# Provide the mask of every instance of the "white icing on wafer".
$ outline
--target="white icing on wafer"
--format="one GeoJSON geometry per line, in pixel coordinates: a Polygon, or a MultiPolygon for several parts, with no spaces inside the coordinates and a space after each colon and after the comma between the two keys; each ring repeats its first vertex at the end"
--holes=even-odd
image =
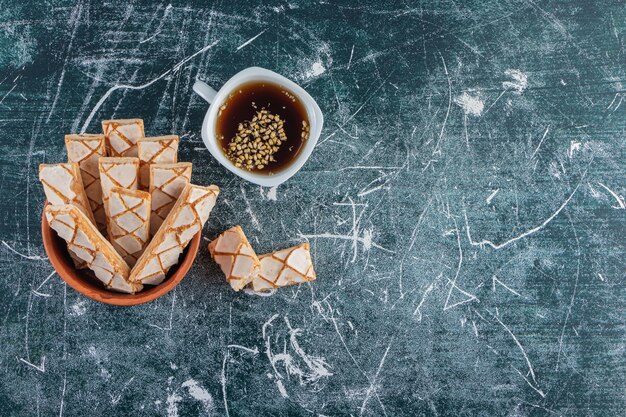
{"type": "Polygon", "coordinates": [[[176,202],[181,193],[185,187],[190,181],[192,172],[192,163],[183,162],[174,164],[154,164],[150,165],[150,184],[149,191],[151,195],[152,203],[152,210],[150,220],[150,234],[154,236],[176,202]]]}
{"type": "Polygon", "coordinates": [[[298,284],[316,279],[315,273],[310,255],[309,244],[305,243],[300,245],[260,256],[260,273],[254,277],[252,283],[254,291],[266,291],[275,288],[298,284]]]}
{"type": "Polygon", "coordinates": [[[140,162],[140,188],[147,189],[150,185],[150,165],[160,163],[177,163],[179,137],[176,135],[169,135],[165,136],[140,138],[137,143],[138,149],[138,155],[140,162]]]}
{"type": "Polygon", "coordinates": [[[107,288],[122,292],[133,293],[142,289],[142,285],[137,283],[129,283],[128,278],[130,271],[128,266],[112,246],[82,212],[75,206],[69,205],[47,205],[45,209],[46,218],[51,228],[55,230],[60,237],[66,240],[68,247],[74,254],[87,263],[88,267],[93,271],[96,276],[107,288]]]}
{"type": "Polygon", "coordinates": [[[105,157],[99,159],[99,168],[103,202],[105,210],[107,226],[107,233],[110,237],[110,225],[109,202],[110,194],[112,188],[117,187],[132,190],[137,190],[138,184],[138,174],[139,162],[138,158],[124,157],[105,157]]]}
{"type": "Polygon", "coordinates": [[[121,156],[135,157],[138,155],[137,142],[139,138],[144,137],[144,124],[142,119],[117,119],[115,120],[106,120],[102,121],[102,127],[106,142],[107,154],[114,157],[121,156]]]}
{"type": "Polygon", "coordinates": [[[103,134],[74,134],[65,136],[65,142],[69,162],[73,162],[78,164],[80,169],[84,189],[97,226],[100,231],[104,233],[106,229],[106,224],[104,208],[102,200],[102,194],[98,164],[99,158],[106,156],[105,142],[103,134]]]}
{"type": "Polygon", "coordinates": [[[188,184],[185,188],[163,224],[148,245],[144,252],[131,272],[130,281],[154,285],[161,283],[165,278],[170,267],[177,263],[180,255],[194,236],[201,231],[210,214],[219,193],[219,188],[213,185],[206,187],[188,184]]]}
{"type": "Polygon", "coordinates": [[[147,192],[136,190],[128,190],[117,187],[113,187],[110,192],[108,203],[110,218],[110,230],[109,239],[113,246],[131,268],[134,266],[137,260],[142,254],[149,240],[150,196],[147,192]]]}
{"type": "Polygon", "coordinates": [[[222,270],[226,278],[233,290],[238,291],[248,285],[259,272],[260,265],[259,260],[240,226],[236,226],[225,231],[210,243],[208,247],[211,255],[222,270]]]}

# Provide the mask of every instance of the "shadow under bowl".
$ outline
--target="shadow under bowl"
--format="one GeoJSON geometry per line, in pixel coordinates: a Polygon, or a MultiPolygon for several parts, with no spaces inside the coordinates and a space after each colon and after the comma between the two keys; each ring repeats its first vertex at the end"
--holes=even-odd
{"type": "Polygon", "coordinates": [[[68,252],[66,243],[49,225],[44,213],[42,217],[42,238],[47,256],[58,275],[70,286],[76,291],[89,298],[107,304],[121,306],[131,306],[150,302],[166,294],[179,284],[193,264],[199,248],[201,237],[201,231],[196,234],[180,256],[178,264],[170,269],[164,281],[156,286],[145,286],[143,290],[134,294],[125,294],[107,290],[101,282],[95,276],[91,270],[87,269],[77,270],[74,266],[68,252]]]}

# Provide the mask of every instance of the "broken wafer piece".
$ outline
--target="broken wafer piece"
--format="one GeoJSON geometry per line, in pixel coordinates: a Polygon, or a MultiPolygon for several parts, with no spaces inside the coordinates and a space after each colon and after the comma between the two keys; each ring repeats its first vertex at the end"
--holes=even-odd
{"type": "Polygon", "coordinates": [[[122,156],[135,157],[139,154],[136,142],[139,138],[144,137],[144,124],[142,119],[116,119],[114,120],[106,120],[102,121],[102,128],[105,136],[107,152],[109,156],[117,157],[122,156]]]}
{"type": "Polygon", "coordinates": [[[154,236],[176,202],[181,193],[185,187],[190,181],[192,172],[192,164],[187,162],[172,164],[153,164],[149,166],[150,174],[150,184],[149,191],[151,195],[151,200],[152,210],[150,218],[150,234],[154,236]]]}
{"type": "Polygon", "coordinates": [[[140,138],[137,143],[138,149],[138,155],[140,162],[140,187],[143,189],[148,189],[150,182],[150,165],[160,163],[176,163],[177,159],[179,139],[178,135],[166,135],[168,136],[148,137],[140,138]]]}
{"type": "Polygon", "coordinates": [[[252,282],[254,291],[259,292],[267,291],[275,288],[298,284],[316,279],[315,273],[310,254],[308,242],[300,245],[260,256],[260,270],[259,274],[255,276],[252,282]]]}
{"type": "Polygon", "coordinates": [[[195,235],[202,230],[203,226],[208,219],[219,193],[219,188],[214,185],[206,187],[191,184],[187,184],[176,203],[164,222],[150,242],[132,270],[129,278],[131,282],[139,282],[143,284],[157,285],[164,280],[169,269],[177,263],[180,255],[195,235]]]}
{"type": "Polygon", "coordinates": [[[108,203],[110,218],[110,227],[109,240],[117,251],[128,265],[132,268],[143,252],[149,240],[149,223],[151,202],[150,194],[146,192],[137,190],[129,190],[117,187],[113,187],[110,191],[108,203]]]}
{"type": "Polygon", "coordinates": [[[234,291],[238,291],[242,289],[251,282],[259,272],[260,265],[259,260],[240,226],[236,226],[225,231],[210,243],[208,247],[212,257],[222,270],[228,282],[234,291]]]}
{"type": "Polygon", "coordinates": [[[95,221],[83,185],[82,178],[78,164],[74,163],[61,163],[59,164],[39,164],[39,178],[43,186],[46,197],[50,204],[57,205],[71,204],[79,208],[94,225],[95,221]]]}
{"type": "Polygon", "coordinates": [[[84,189],[97,226],[100,231],[104,233],[106,229],[106,224],[98,165],[98,158],[106,156],[105,140],[103,134],[72,134],[65,136],[65,141],[67,152],[69,162],[78,163],[80,170],[84,189]]]}
{"type": "Polygon", "coordinates": [[[134,293],[142,289],[142,285],[138,283],[131,283],[127,280],[130,272],[129,267],[111,245],[83,213],[75,205],[47,205],[44,210],[49,226],[56,231],[58,235],[66,241],[69,249],[84,261],[106,288],[125,293],[134,293]]]}
{"type": "Polygon", "coordinates": [[[138,174],[139,162],[138,158],[130,157],[104,157],[99,159],[99,168],[103,202],[105,210],[107,226],[107,232],[110,237],[110,217],[108,203],[110,195],[111,189],[115,187],[124,188],[130,190],[137,190],[138,182],[138,174]]]}

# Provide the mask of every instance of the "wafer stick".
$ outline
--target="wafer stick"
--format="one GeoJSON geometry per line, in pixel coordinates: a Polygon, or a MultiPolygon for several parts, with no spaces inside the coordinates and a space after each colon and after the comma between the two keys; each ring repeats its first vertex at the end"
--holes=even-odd
{"type": "Polygon", "coordinates": [[[105,157],[99,159],[99,168],[102,191],[103,202],[105,210],[108,236],[111,236],[110,225],[110,217],[108,203],[110,195],[111,189],[115,187],[124,188],[130,190],[137,190],[138,180],[138,172],[139,162],[138,158],[130,157],[105,157]]]}
{"type": "Polygon", "coordinates": [[[106,156],[106,150],[103,134],[73,134],[65,136],[65,141],[67,152],[69,162],[78,163],[80,170],[84,189],[97,226],[100,231],[104,233],[106,229],[106,224],[98,165],[98,158],[106,156]]]}
{"type": "Polygon", "coordinates": [[[134,266],[137,260],[141,255],[149,239],[150,198],[150,194],[146,192],[137,190],[129,190],[117,187],[113,187],[110,191],[108,203],[110,218],[110,230],[109,239],[113,246],[131,268],[134,266]]]}
{"type": "Polygon", "coordinates": [[[154,236],[176,202],[182,191],[190,181],[192,172],[192,164],[187,162],[172,164],[154,164],[150,165],[150,184],[149,191],[151,195],[151,200],[152,210],[150,218],[150,234],[154,236]]]}
{"type": "Polygon", "coordinates": [[[148,189],[150,182],[150,165],[158,163],[176,163],[178,150],[179,138],[177,135],[166,135],[168,136],[148,137],[140,138],[137,143],[138,149],[138,154],[140,162],[140,187],[143,189],[148,189]]]}
{"type": "Polygon", "coordinates": [[[142,119],[117,119],[115,120],[106,120],[102,121],[102,128],[106,139],[107,155],[115,157],[124,156],[135,157],[139,154],[136,143],[139,138],[144,137],[144,124],[142,119]]]}
{"type": "Polygon", "coordinates": [[[95,221],[83,186],[82,178],[78,164],[74,163],[62,163],[58,164],[39,164],[39,178],[43,186],[46,197],[49,203],[55,205],[72,204],[79,208],[94,225],[95,221]]]}
{"type": "Polygon", "coordinates": [[[125,293],[133,293],[142,289],[142,285],[138,283],[131,283],[127,281],[130,272],[128,266],[111,245],[82,212],[74,205],[47,205],[45,209],[46,218],[51,228],[55,230],[60,237],[66,240],[69,249],[84,261],[106,288],[125,293]]]}
{"type": "MultiPolygon", "coordinates": [[[[86,214],[92,222],[94,218],[83,185],[82,176],[79,168],[76,163],[65,163],[63,164],[51,164],[53,165],[41,164],[39,167],[39,178],[42,183],[47,200],[51,204],[73,204],[86,214]]],[[[83,261],[70,250],[69,253],[76,268],[81,269],[86,268],[87,264],[83,261]]]]}
{"type": "Polygon", "coordinates": [[[236,226],[225,231],[210,243],[208,247],[212,257],[221,268],[228,282],[234,291],[238,291],[248,285],[259,272],[260,265],[259,260],[240,226],[236,226]]]}
{"type": "Polygon", "coordinates": [[[252,282],[254,291],[261,292],[281,287],[302,283],[316,279],[315,273],[310,254],[308,242],[300,245],[260,256],[260,270],[259,274],[255,276],[252,282]]]}
{"type": "Polygon", "coordinates": [[[164,222],[150,242],[132,270],[129,278],[131,282],[139,282],[154,285],[161,283],[165,278],[170,267],[177,263],[179,256],[194,236],[201,231],[210,214],[219,193],[219,188],[214,185],[204,187],[191,184],[187,184],[181,195],[164,222]]]}

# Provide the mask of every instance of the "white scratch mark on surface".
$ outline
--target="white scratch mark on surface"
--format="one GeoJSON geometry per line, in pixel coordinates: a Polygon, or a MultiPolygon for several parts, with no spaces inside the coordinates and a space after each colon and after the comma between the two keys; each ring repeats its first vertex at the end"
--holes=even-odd
{"type": "Polygon", "coordinates": [[[268,320],[263,324],[262,329],[262,335],[265,342],[265,353],[273,369],[274,375],[274,380],[282,397],[285,398],[289,398],[284,386],[281,381],[282,377],[276,368],[275,363],[274,357],[271,350],[271,344],[270,337],[266,335],[267,329],[268,327],[272,326],[272,322],[278,317],[278,314],[275,314],[268,320]]]}
{"type": "Polygon", "coordinates": [[[571,141],[570,146],[567,153],[570,160],[571,159],[572,159],[575,153],[581,149],[582,144],[579,142],[575,141],[571,141]]]}
{"type": "Polygon", "coordinates": [[[413,315],[417,316],[417,321],[421,323],[422,317],[421,308],[424,303],[427,296],[434,288],[434,280],[427,288],[424,292],[422,296],[421,300],[414,311],[413,315]]]}
{"type": "Polygon", "coordinates": [[[461,107],[465,114],[477,117],[481,115],[484,108],[484,102],[477,96],[472,96],[465,92],[462,95],[455,98],[454,102],[461,107]]]}
{"type": "Polygon", "coordinates": [[[355,45],[352,45],[352,47],[349,60],[347,66],[347,68],[345,69],[349,70],[350,68],[350,66],[352,61],[354,50],[355,45]]]}
{"type": "Polygon", "coordinates": [[[170,417],[178,417],[178,402],[182,400],[182,396],[178,395],[175,391],[168,394],[166,401],[167,407],[167,416],[170,417]]]}
{"type": "Polygon", "coordinates": [[[517,94],[521,94],[527,89],[528,83],[527,75],[518,69],[505,69],[505,75],[509,76],[512,80],[502,82],[502,87],[506,90],[511,90],[517,94]]]}
{"type": "Polygon", "coordinates": [[[67,375],[67,371],[64,372],[64,377],[62,390],[61,397],[60,405],[59,416],[60,417],[63,415],[64,403],[64,398],[66,390],[67,375]]]}
{"type": "Polygon", "coordinates": [[[304,239],[329,238],[334,239],[347,240],[352,242],[353,256],[350,262],[353,263],[356,261],[358,254],[358,243],[361,243],[363,247],[363,251],[367,253],[374,247],[392,253],[393,252],[373,242],[373,232],[371,228],[360,230],[360,224],[361,218],[368,204],[357,204],[348,196],[349,203],[334,203],[334,205],[349,206],[351,207],[352,215],[352,227],[348,233],[344,234],[323,233],[310,235],[305,235],[298,231],[300,239],[304,239]],[[357,205],[366,207],[357,216],[356,209],[357,205]]]}
{"type": "Polygon", "coordinates": [[[56,93],[45,123],[48,123],[53,113],[57,103],[64,80],[66,72],[66,66],[69,61],[70,57],[70,53],[72,49],[73,42],[75,38],[77,29],[79,25],[79,20],[82,13],[82,4],[78,4],[71,14],[70,19],[70,23],[73,23],[73,27],[72,32],[69,39],[65,57],[63,65],[57,86],[56,93]]]}
{"type": "Polygon", "coordinates": [[[542,398],[545,398],[545,393],[537,387],[533,385],[523,373],[517,369],[518,368],[513,367],[514,370],[518,372],[518,373],[532,389],[538,393],[542,398]]]}
{"type": "Polygon", "coordinates": [[[12,88],[0,99],[0,104],[2,104],[6,98],[17,86],[17,84],[14,84],[12,88]]]}
{"type": "MultiPolygon", "coordinates": [[[[457,286],[457,280],[462,266],[463,260],[463,252],[461,247],[460,238],[460,232],[457,227],[455,231],[456,236],[459,255],[459,258],[455,275],[453,280],[448,280],[450,284],[450,289],[447,296],[443,310],[445,311],[455,307],[475,300],[479,302],[478,298],[457,286]],[[453,304],[449,304],[452,293],[455,289],[467,297],[453,304]]],[[[455,227],[456,225],[456,219],[455,222],[455,227]]]]}
{"type": "Polygon", "coordinates": [[[298,237],[305,239],[324,238],[346,240],[361,243],[366,251],[371,249],[373,247],[390,253],[394,253],[394,252],[379,245],[372,241],[372,234],[371,230],[366,230],[363,232],[363,236],[356,236],[345,235],[326,233],[306,235],[299,232],[298,237]]]}
{"type": "Polygon", "coordinates": [[[503,287],[510,292],[518,296],[524,298],[521,294],[509,287],[501,281],[494,275],[492,277],[492,292],[495,292],[496,288],[496,283],[500,284],[503,287]]]}
{"type": "MultiPolygon", "coordinates": [[[[580,272],[580,258],[578,258],[577,263],[577,267],[576,278],[575,283],[567,313],[564,322],[559,340],[559,348],[557,357],[556,372],[559,369],[560,359],[565,331],[571,312],[574,302],[577,290],[580,272]]],[[[577,234],[576,239],[578,240],[577,234]]]]}
{"type": "Polygon", "coordinates": [[[499,191],[499,189],[495,189],[497,190],[493,190],[491,194],[487,197],[486,202],[487,204],[491,204],[491,202],[496,195],[499,191]]]}
{"type": "Polygon", "coordinates": [[[531,157],[531,159],[533,159],[539,150],[545,139],[549,131],[550,126],[548,126],[545,131],[538,145],[533,153],[531,157]]]}
{"type": "Polygon", "coordinates": [[[184,382],[183,381],[182,387],[187,388],[189,395],[196,400],[201,401],[205,413],[210,413],[214,406],[213,398],[210,393],[195,380],[191,378],[184,382]]]}
{"type": "MultiPolygon", "coordinates": [[[[337,324],[337,320],[334,316],[332,307],[328,301],[322,300],[328,305],[328,309],[324,310],[319,302],[313,303],[322,317],[327,321],[332,322],[335,329],[335,333],[339,336],[339,340],[343,346],[344,349],[358,370],[363,376],[369,384],[373,383],[361,367],[354,357],[341,333],[337,324]]],[[[377,391],[375,389],[373,392],[375,397],[379,404],[384,416],[387,417],[387,411],[379,396],[377,391]]],[[[352,330],[352,324],[348,322],[351,328],[352,330]]]]}
{"type": "MultiPolygon", "coordinates": [[[[303,380],[306,382],[315,382],[321,378],[334,375],[327,368],[331,368],[326,362],[324,358],[309,355],[300,347],[297,337],[301,335],[301,329],[292,327],[287,317],[285,315],[284,319],[289,331],[289,337],[292,348],[308,367],[310,372],[303,372],[298,369],[294,369],[292,373],[298,375],[301,380],[301,385],[303,380]]],[[[287,367],[287,358],[285,358],[285,364],[287,367]]]]}
{"type": "Polygon", "coordinates": [[[1,242],[7,249],[25,259],[32,260],[39,260],[43,261],[48,259],[47,257],[43,257],[36,255],[25,255],[19,252],[14,249],[3,240],[1,242]]]}
{"type": "Polygon", "coordinates": [[[222,368],[220,377],[220,381],[222,389],[222,393],[225,410],[226,416],[230,417],[230,415],[227,400],[227,396],[226,385],[227,383],[226,364],[229,357],[229,353],[227,350],[226,354],[223,359],[222,368]]]}
{"type": "Polygon", "coordinates": [[[52,271],[36,289],[31,289],[32,292],[39,296],[50,297],[50,295],[48,294],[40,293],[39,291],[44,284],[56,273],[56,271],[52,271]]]}
{"type": "MultiPolygon", "coordinates": [[[[120,391],[117,395],[113,395],[109,392],[109,396],[111,399],[111,404],[113,405],[117,405],[121,399],[123,394],[127,387],[131,384],[135,377],[134,376],[129,379],[129,380],[125,382],[120,391]]],[[[108,371],[107,374],[108,376],[108,371]]]]}
{"type": "Polygon", "coordinates": [[[321,61],[316,61],[318,62],[313,63],[311,69],[305,73],[305,77],[308,78],[313,78],[318,76],[326,72],[326,69],[321,61]]]}
{"type": "Polygon", "coordinates": [[[289,398],[289,396],[284,385],[280,379],[276,379],[276,382],[279,392],[283,398],[289,398]]]}
{"type": "Polygon", "coordinates": [[[490,111],[493,106],[498,102],[507,91],[505,88],[492,103],[487,109],[485,112],[485,114],[490,111]]]}
{"type": "Polygon", "coordinates": [[[437,154],[441,154],[440,146],[442,139],[444,135],[447,122],[450,113],[452,102],[452,88],[451,79],[449,75],[445,61],[442,55],[440,54],[448,84],[448,104],[446,113],[444,118],[439,136],[433,152],[433,155],[437,154]]]}
{"type": "Polygon", "coordinates": [[[36,296],[43,297],[51,297],[51,294],[43,293],[36,291],[38,290],[32,289],[31,290],[36,296]]]}
{"type": "Polygon", "coordinates": [[[478,246],[482,248],[486,245],[491,247],[496,250],[503,248],[516,241],[524,238],[541,230],[555,218],[566,206],[570,201],[580,186],[579,182],[573,191],[559,208],[543,222],[540,225],[526,231],[517,236],[499,244],[496,244],[489,240],[474,241],[471,236],[470,229],[468,222],[466,211],[464,209],[464,214],[466,226],[466,231],[468,240],[472,246],[478,246]]]}
{"type": "Polygon", "coordinates": [[[241,190],[244,201],[246,205],[246,211],[249,215],[252,222],[254,226],[257,230],[261,230],[261,228],[260,223],[253,210],[250,202],[247,196],[243,187],[242,185],[241,190]]]}
{"type": "Polygon", "coordinates": [[[360,191],[357,195],[359,197],[363,197],[373,192],[377,191],[381,189],[386,189],[390,188],[386,186],[386,182],[384,183],[364,191],[360,191]]]}
{"type": "MultiPolygon", "coordinates": [[[[359,371],[365,378],[370,384],[373,383],[361,367],[354,357],[352,353],[349,349],[341,333],[337,324],[337,319],[333,316],[328,319],[332,322],[336,332],[344,348],[348,355],[359,371]]],[[[376,397],[378,402],[381,407],[384,416],[387,417],[386,409],[379,396],[376,390],[374,390],[374,394],[376,397]]]]}
{"type": "Polygon", "coordinates": [[[404,168],[405,167],[399,166],[349,166],[347,167],[343,167],[339,169],[339,171],[350,170],[400,170],[404,168]]]}
{"type": "Polygon", "coordinates": [[[399,282],[400,293],[403,294],[403,279],[404,265],[407,257],[412,250],[415,243],[423,221],[428,211],[432,201],[432,197],[430,197],[426,203],[424,209],[418,217],[417,221],[411,233],[409,244],[400,261],[399,282]]]}
{"type": "Polygon", "coordinates": [[[267,199],[271,201],[277,201],[277,186],[273,186],[275,187],[270,187],[270,188],[267,193],[267,199]]]}
{"type": "Polygon", "coordinates": [[[117,84],[110,88],[98,101],[86,119],[81,129],[80,133],[85,133],[91,121],[99,109],[112,93],[120,89],[141,90],[150,86],[170,74],[174,73],[186,63],[200,54],[205,52],[217,44],[220,40],[217,40],[212,43],[202,48],[193,54],[185,58],[173,67],[155,78],[143,84],[139,85],[117,84]]]}
{"type": "Polygon", "coordinates": [[[602,183],[598,182],[599,185],[605,189],[617,200],[618,204],[618,206],[611,206],[612,208],[617,209],[622,209],[622,210],[626,209],[626,205],[623,197],[612,190],[602,183]]]}
{"type": "Polygon", "coordinates": [[[86,301],[84,300],[79,300],[69,308],[72,310],[70,311],[69,315],[74,317],[84,315],[86,311],[86,301]]]}
{"type": "Polygon", "coordinates": [[[238,51],[251,43],[268,30],[269,29],[265,29],[253,37],[249,39],[240,45],[236,48],[236,51],[238,51]]]}
{"type": "Polygon", "coordinates": [[[361,406],[359,415],[362,416],[365,410],[367,402],[371,397],[373,391],[377,389],[375,385],[377,381],[393,341],[393,337],[392,337],[384,353],[380,362],[376,373],[368,389],[365,397],[361,406]]]}
{"type": "Polygon", "coordinates": [[[607,109],[607,110],[610,109],[613,104],[619,95],[619,101],[611,113],[613,113],[618,110],[622,103],[624,98],[624,95],[619,93],[617,93],[613,100],[607,109]]]}
{"type": "Polygon", "coordinates": [[[149,37],[145,39],[140,41],[139,44],[142,44],[149,41],[153,39],[161,33],[165,19],[170,13],[173,7],[172,4],[168,4],[166,7],[164,12],[154,33],[149,37]]]}
{"type": "Polygon", "coordinates": [[[226,347],[231,348],[233,348],[242,350],[253,354],[256,355],[259,353],[258,347],[256,347],[253,349],[243,346],[235,344],[230,344],[226,347]]]}
{"type": "Polygon", "coordinates": [[[471,320],[472,322],[472,327],[476,338],[477,336],[478,338],[478,330],[475,322],[473,321],[475,320],[471,320]]]}
{"type": "Polygon", "coordinates": [[[176,290],[175,290],[173,291],[172,292],[172,302],[171,306],[169,319],[169,323],[168,327],[162,327],[158,325],[152,324],[147,324],[152,327],[157,328],[163,331],[171,331],[172,329],[173,314],[176,298],[176,290]]]}
{"type": "Polygon", "coordinates": [[[518,371],[530,386],[536,391],[543,397],[545,397],[545,395],[539,387],[538,387],[536,379],[534,370],[530,361],[524,348],[518,339],[509,328],[501,321],[499,317],[495,315],[488,310],[486,310],[491,316],[495,318],[498,323],[502,326],[511,337],[521,352],[525,360],[528,367],[528,372],[532,379],[535,385],[534,386],[518,369],[518,371]]]}
{"type": "Polygon", "coordinates": [[[23,358],[18,358],[19,360],[20,361],[29,366],[35,369],[40,372],[45,373],[45,363],[46,357],[42,355],[41,361],[39,366],[35,365],[29,361],[23,358]]]}
{"type": "Polygon", "coordinates": [[[326,362],[324,358],[310,355],[305,352],[300,345],[297,338],[301,335],[301,329],[292,327],[286,315],[284,320],[289,332],[289,338],[290,346],[296,354],[305,364],[307,369],[303,369],[295,360],[293,356],[284,348],[283,353],[272,353],[270,336],[267,335],[267,329],[278,316],[277,314],[269,319],[262,327],[263,338],[265,338],[266,354],[274,371],[274,379],[282,396],[286,398],[288,397],[286,390],[280,381],[283,377],[275,366],[279,363],[283,364],[288,375],[297,376],[301,385],[315,384],[318,380],[332,376],[334,374],[329,371],[330,366],[326,362]]]}

